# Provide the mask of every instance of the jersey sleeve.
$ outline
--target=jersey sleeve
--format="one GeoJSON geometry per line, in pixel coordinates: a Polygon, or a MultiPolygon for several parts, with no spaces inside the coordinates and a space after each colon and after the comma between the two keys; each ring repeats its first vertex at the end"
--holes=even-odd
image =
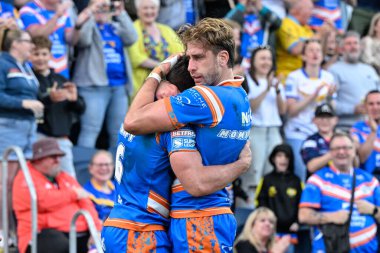
{"type": "Polygon", "coordinates": [[[299,206],[300,208],[305,207],[309,208],[318,209],[321,207],[321,190],[319,186],[320,182],[320,177],[315,174],[309,178],[301,196],[301,200],[299,206]]]}
{"type": "Polygon", "coordinates": [[[308,162],[313,159],[320,156],[318,149],[317,142],[316,140],[310,139],[306,139],[303,144],[301,150],[301,154],[304,162],[306,166],[308,162]]]}
{"type": "Polygon", "coordinates": [[[27,5],[20,9],[20,17],[23,24],[25,28],[25,30],[29,29],[32,25],[40,25],[41,23],[38,19],[39,15],[35,13],[34,9],[31,6],[27,5]]]}
{"type": "Polygon", "coordinates": [[[286,80],[285,87],[285,93],[286,99],[294,99],[298,100],[299,99],[299,95],[298,91],[297,86],[298,81],[296,77],[293,73],[290,73],[286,80]]]}
{"type": "Polygon", "coordinates": [[[367,140],[364,137],[362,132],[360,128],[361,128],[360,123],[361,122],[354,124],[350,130],[350,134],[359,141],[360,144],[362,144],[367,140]]]}
{"type": "Polygon", "coordinates": [[[375,202],[374,204],[377,206],[380,206],[380,186],[377,180],[378,179],[373,179],[376,181],[376,185],[374,191],[373,195],[374,194],[373,198],[375,202]]]}
{"type": "Polygon", "coordinates": [[[168,114],[174,127],[177,129],[189,123],[209,127],[213,127],[220,123],[224,114],[224,107],[219,98],[210,87],[202,86],[198,86],[187,90],[176,96],[165,98],[165,105],[168,114]]]}
{"type": "Polygon", "coordinates": [[[193,152],[197,151],[195,133],[191,127],[185,127],[180,129],[171,131],[172,132],[168,132],[161,134],[160,139],[161,147],[168,151],[169,157],[172,153],[177,152],[193,152]]]}
{"type": "Polygon", "coordinates": [[[284,48],[289,52],[301,41],[305,40],[307,38],[303,38],[299,37],[299,34],[296,27],[288,20],[284,20],[280,28],[277,32],[277,36],[284,48]]]}

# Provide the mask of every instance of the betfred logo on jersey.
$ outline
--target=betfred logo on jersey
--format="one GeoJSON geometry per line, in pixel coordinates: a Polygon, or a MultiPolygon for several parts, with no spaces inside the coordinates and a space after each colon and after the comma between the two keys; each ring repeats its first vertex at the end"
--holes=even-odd
{"type": "Polygon", "coordinates": [[[190,130],[175,130],[177,131],[172,131],[171,134],[172,137],[195,137],[195,135],[194,131],[190,130]]]}

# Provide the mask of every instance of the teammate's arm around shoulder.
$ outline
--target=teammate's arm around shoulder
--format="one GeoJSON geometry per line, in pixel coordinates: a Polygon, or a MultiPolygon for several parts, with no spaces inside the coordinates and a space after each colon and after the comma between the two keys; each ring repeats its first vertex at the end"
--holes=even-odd
{"type": "Polygon", "coordinates": [[[222,189],[235,180],[239,176],[247,171],[251,164],[252,157],[248,141],[240,153],[238,160],[232,163],[224,165],[206,166],[203,165],[201,156],[199,152],[175,152],[170,155],[170,162],[173,170],[176,176],[179,180],[186,191],[196,197],[210,194],[222,189]]]}
{"type": "Polygon", "coordinates": [[[168,73],[170,69],[176,62],[179,55],[173,55],[161,63],[155,68],[154,68],[145,81],[132,103],[128,111],[124,120],[124,129],[128,132],[135,135],[147,134],[157,132],[164,132],[172,130],[175,128],[168,114],[164,100],[162,99],[155,101],[155,94],[158,86],[164,76],[168,73]]]}

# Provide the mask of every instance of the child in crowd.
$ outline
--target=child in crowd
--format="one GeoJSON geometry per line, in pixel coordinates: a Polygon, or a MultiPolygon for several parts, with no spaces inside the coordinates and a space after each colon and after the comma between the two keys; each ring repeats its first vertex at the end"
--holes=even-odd
{"type": "MultiPolygon", "coordinates": [[[[297,244],[297,239],[296,232],[298,231],[299,227],[297,219],[298,211],[298,207],[303,187],[300,178],[294,174],[294,161],[293,152],[290,146],[286,144],[280,144],[275,147],[269,156],[269,160],[274,169],[274,170],[262,178],[256,190],[256,207],[266,207],[272,210],[275,214],[277,218],[277,235],[280,237],[291,234],[292,244],[297,244]]],[[[294,252],[294,247],[289,247],[288,252],[294,252]]]]}
{"type": "Polygon", "coordinates": [[[35,45],[31,58],[34,73],[39,82],[39,87],[38,98],[44,105],[44,112],[43,119],[39,119],[38,132],[43,136],[54,137],[58,142],[61,149],[66,153],[61,159],[60,166],[66,172],[75,177],[75,170],[73,162],[72,143],[68,137],[70,134],[73,123],[78,119],[80,114],[84,112],[85,106],[83,99],[77,93],[76,85],[68,80],[60,74],[55,73],[53,69],[49,68],[48,64],[52,56],[51,52],[52,42],[46,37],[39,36],[32,38],[35,45]]]}

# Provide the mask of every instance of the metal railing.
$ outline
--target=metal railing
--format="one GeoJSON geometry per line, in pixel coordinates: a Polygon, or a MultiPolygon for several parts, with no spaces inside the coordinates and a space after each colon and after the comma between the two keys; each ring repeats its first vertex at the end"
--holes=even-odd
{"type": "Polygon", "coordinates": [[[93,239],[98,253],[103,253],[103,252],[100,240],[93,220],[91,216],[88,211],[81,209],[75,213],[71,221],[70,228],[69,241],[70,245],[70,249],[69,253],[76,253],[77,251],[77,238],[76,227],[75,223],[79,216],[83,215],[88,225],[90,233],[93,239]]]}
{"type": "Polygon", "coordinates": [[[3,215],[2,213],[3,225],[3,231],[4,253],[9,253],[8,236],[9,229],[8,218],[8,187],[7,183],[8,175],[8,156],[13,152],[15,152],[19,162],[27,184],[29,190],[31,202],[31,217],[32,227],[31,234],[32,238],[31,253],[37,253],[37,197],[36,191],[28,168],[22,151],[19,147],[15,146],[11,146],[6,149],[3,153],[2,160],[2,188],[3,190],[2,195],[3,215]]]}

